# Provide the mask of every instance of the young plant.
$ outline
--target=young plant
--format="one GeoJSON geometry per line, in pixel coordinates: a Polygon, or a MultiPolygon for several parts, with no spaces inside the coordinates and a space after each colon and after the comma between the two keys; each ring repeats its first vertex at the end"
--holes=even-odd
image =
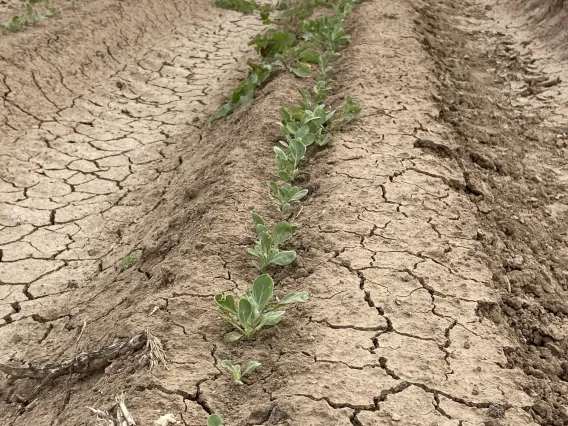
{"type": "Polygon", "coordinates": [[[251,215],[255,224],[258,239],[253,248],[247,248],[249,254],[256,258],[254,265],[259,269],[262,274],[270,265],[286,266],[292,263],[296,257],[296,252],[292,250],[287,250],[281,251],[278,247],[285,242],[289,240],[296,229],[296,226],[285,221],[279,223],[275,225],[271,232],[257,213],[251,211],[251,215]]]}
{"type": "Polygon", "coordinates": [[[0,24],[0,30],[2,30],[2,32],[18,32],[22,30],[25,26],[25,20],[22,20],[18,15],[14,15],[10,21],[6,23],[0,24]]]}
{"type": "Polygon", "coordinates": [[[245,14],[250,14],[257,10],[259,6],[255,1],[241,0],[214,0],[213,2],[215,6],[225,9],[230,10],[236,11],[245,14]]]}
{"type": "Polygon", "coordinates": [[[222,360],[221,365],[230,371],[233,377],[234,383],[239,386],[243,385],[242,378],[247,375],[255,371],[262,364],[257,361],[251,361],[248,365],[244,371],[241,371],[241,366],[237,364],[238,365],[234,365],[230,360],[222,360]]]}
{"type": "Polygon", "coordinates": [[[272,75],[272,66],[266,62],[262,61],[258,64],[248,60],[249,70],[249,74],[247,78],[239,84],[225,104],[210,118],[209,123],[211,123],[219,119],[224,118],[233,113],[233,111],[239,107],[247,107],[254,99],[255,90],[263,85],[269,80],[272,75]]]}
{"type": "Polygon", "coordinates": [[[321,44],[327,52],[328,51],[337,52],[340,47],[348,43],[350,38],[342,27],[343,20],[339,17],[322,16],[303,23],[300,30],[302,37],[308,40],[312,40],[321,44]]]}
{"type": "Polygon", "coordinates": [[[121,262],[121,265],[122,269],[127,269],[134,265],[136,262],[136,258],[134,254],[129,253],[129,254],[126,255],[121,262]]]}
{"type": "Polygon", "coordinates": [[[30,25],[37,25],[43,17],[39,14],[38,10],[33,7],[30,3],[26,3],[26,15],[25,19],[27,24],[30,25]]]}
{"type": "MultiPolygon", "coordinates": [[[[339,55],[334,52],[328,50],[318,58],[319,71],[317,76],[318,84],[323,85],[326,91],[330,89],[330,84],[331,82],[330,75],[332,68],[329,63],[339,55]]],[[[320,102],[317,99],[317,91],[316,94],[316,102],[320,102]]]]}
{"type": "Polygon", "coordinates": [[[319,146],[326,145],[330,137],[324,133],[324,126],[333,116],[336,111],[325,111],[325,105],[315,103],[309,91],[299,88],[302,98],[298,103],[298,107],[287,108],[283,107],[280,111],[282,119],[281,124],[282,132],[288,143],[295,139],[301,140],[304,145],[308,146],[314,143],[319,146]]]}
{"type": "Polygon", "coordinates": [[[264,58],[273,60],[279,53],[280,54],[287,48],[293,45],[297,39],[293,32],[285,31],[281,31],[274,29],[269,29],[262,34],[258,34],[253,38],[252,38],[248,44],[250,46],[254,46],[255,50],[264,58]]]}
{"type": "Polygon", "coordinates": [[[210,415],[207,420],[207,426],[223,426],[223,422],[220,416],[216,415],[210,415]]]}
{"type": "Polygon", "coordinates": [[[296,303],[305,302],[308,298],[307,292],[302,292],[292,293],[286,296],[282,300],[273,299],[274,283],[271,277],[267,274],[263,274],[256,278],[253,284],[252,291],[247,292],[237,303],[233,295],[216,294],[215,299],[216,307],[222,318],[224,320],[233,326],[235,330],[225,334],[224,339],[229,342],[236,341],[241,339],[252,340],[263,327],[276,325],[280,322],[285,311],[278,309],[286,305],[296,303]]]}
{"type": "Polygon", "coordinates": [[[306,148],[306,144],[300,139],[292,139],[288,142],[279,142],[288,149],[285,150],[277,146],[274,147],[275,157],[275,161],[277,169],[277,177],[286,182],[290,182],[294,180],[299,170],[300,162],[305,158],[306,148]]]}
{"type": "Polygon", "coordinates": [[[49,18],[53,17],[59,14],[61,12],[60,11],[56,6],[51,4],[46,1],[42,1],[41,3],[47,12],[45,16],[49,18]]]}
{"type": "Polygon", "coordinates": [[[281,62],[287,70],[302,78],[311,75],[312,64],[317,64],[319,60],[320,54],[316,44],[306,41],[302,41],[294,46],[288,47],[274,57],[281,62]]]}
{"type": "Polygon", "coordinates": [[[280,186],[275,182],[272,181],[267,183],[267,184],[270,189],[271,196],[274,204],[278,206],[281,215],[288,213],[292,202],[300,200],[307,195],[308,191],[307,189],[301,189],[297,186],[293,186],[287,182],[280,186]]]}
{"type": "Polygon", "coordinates": [[[347,124],[355,119],[359,116],[362,109],[361,105],[358,101],[351,98],[347,97],[344,102],[343,106],[336,118],[333,122],[331,126],[333,130],[338,130],[347,124]]]}

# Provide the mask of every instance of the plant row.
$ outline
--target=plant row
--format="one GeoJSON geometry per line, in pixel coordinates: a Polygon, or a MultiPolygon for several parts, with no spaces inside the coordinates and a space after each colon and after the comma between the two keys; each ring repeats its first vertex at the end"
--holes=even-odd
{"type": "MultiPolygon", "coordinates": [[[[343,27],[344,20],[359,0],[304,0],[290,8],[287,3],[280,3],[274,8],[267,6],[259,6],[255,1],[241,0],[215,0],[215,4],[232,10],[247,11],[258,10],[264,24],[273,26],[252,38],[249,43],[260,55],[259,61],[248,60],[248,75],[227,98],[224,104],[210,119],[210,123],[228,116],[240,107],[246,107],[253,101],[256,91],[270,81],[278,71],[286,70],[301,78],[310,77],[315,69],[319,74],[328,72],[329,62],[334,59],[339,48],[348,43],[349,37],[343,27]],[[309,20],[317,7],[333,8],[334,12],[333,16],[322,16],[309,20]],[[276,17],[271,16],[276,11],[276,17]]],[[[321,86],[318,91],[326,90],[327,86],[321,86]]]]}
{"type": "MultiPolygon", "coordinates": [[[[316,77],[312,89],[299,88],[299,98],[294,106],[280,108],[280,127],[282,136],[274,151],[275,172],[273,180],[267,182],[268,192],[281,220],[272,227],[253,210],[251,216],[257,236],[255,244],[247,250],[260,274],[253,282],[252,289],[239,299],[231,294],[216,294],[214,301],[221,318],[231,326],[231,330],[223,338],[229,342],[254,339],[263,328],[278,324],[285,313],[284,308],[288,305],[304,302],[308,299],[308,293],[304,291],[292,293],[280,299],[274,296],[274,281],[267,272],[273,268],[289,266],[297,257],[296,251],[282,248],[292,237],[297,228],[291,213],[293,203],[298,203],[308,195],[308,190],[296,185],[301,165],[310,151],[326,145],[330,140],[330,133],[340,129],[359,115],[361,107],[358,102],[347,97],[339,111],[329,109],[325,103],[332,88],[331,63],[339,54],[339,49],[349,42],[349,37],[342,26],[346,18],[360,0],[303,0],[293,8],[281,3],[274,9],[281,11],[274,20],[269,16],[273,10],[247,0],[214,0],[217,5],[246,13],[258,10],[264,23],[275,24],[276,28],[270,28],[253,38],[249,44],[254,46],[261,58],[258,62],[249,61],[249,75],[235,90],[225,104],[213,115],[210,122],[227,116],[240,106],[246,106],[253,101],[255,91],[272,77],[277,66],[302,78],[310,76],[316,77]],[[333,16],[321,16],[308,20],[318,7],[333,7],[333,16]]],[[[227,359],[220,364],[230,371],[235,384],[242,385],[242,377],[255,371],[261,363],[252,360],[244,370],[227,359]]],[[[207,426],[219,426],[223,423],[219,416],[213,415],[208,418],[207,426]]]]}
{"type": "Polygon", "coordinates": [[[13,16],[10,21],[4,23],[0,23],[0,34],[7,32],[17,32],[21,31],[27,27],[37,25],[42,19],[54,17],[60,13],[58,8],[44,0],[30,0],[26,4],[26,14],[21,16],[17,15],[13,16]],[[45,9],[43,14],[32,5],[39,4],[45,9]]]}

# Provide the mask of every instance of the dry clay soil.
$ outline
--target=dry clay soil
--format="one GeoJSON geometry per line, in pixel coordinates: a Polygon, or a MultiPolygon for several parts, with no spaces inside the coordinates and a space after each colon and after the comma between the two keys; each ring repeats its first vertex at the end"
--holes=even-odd
{"type": "MultiPolygon", "coordinates": [[[[372,0],[359,5],[345,25],[353,38],[334,65],[333,108],[349,95],[362,101],[362,117],[334,136],[329,147],[312,153],[304,165],[301,185],[311,190],[296,220],[300,226],[289,246],[299,253],[294,266],[274,271],[277,295],[307,289],[309,302],[289,309],[282,324],[263,331],[256,341],[226,344],[221,337],[229,330],[213,309],[213,294],[244,291],[256,274],[245,251],[254,239],[249,213],[252,208],[272,222],[277,219],[265,185],[273,170],[272,147],[278,137],[278,107],[296,100],[296,86],[307,82],[282,73],[261,90],[252,106],[209,128],[206,120],[246,71],[246,60],[255,55],[246,42],[263,27],[256,17],[214,8],[208,0],[117,1],[101,0],[72,9],[21,33],[4,35],[0,44],[0,362],[16,366],[52,364],[127,339],[148,328],[162,343],[170,363],[149,370],[143,349],[127,353],[88,372],[41,381],[0,376],[0,424],[24,426],[93,425],[98,422],[86,407],[109,410],[120,393],[138,425],[150,425],[168,413],[179,425],[204,425],[208,414],[219,413],[228,425],[568,425],[568,3],[561,1],[372,0]],[[237,389],[219,363],[224,359],[242,363],[259,359],[262,367],[237,389]],[[136,263],[127,269],[120,262],[131,253],[136,263]]],[[[16,4],[1,15],[3,22],[22,5],[16,4]]]]}

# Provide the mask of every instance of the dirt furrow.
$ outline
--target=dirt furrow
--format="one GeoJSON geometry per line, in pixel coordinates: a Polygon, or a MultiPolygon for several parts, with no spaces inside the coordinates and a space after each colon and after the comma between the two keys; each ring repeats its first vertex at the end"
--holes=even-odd
{"type": "MultiPolygon", "coordinates": [[[[2,81],[0,88],[2,94],[0,162],[1,203],[0,208],[0,325],[31,317],[37,304],[49,303],[53,297],[88,286],[93,276],[108,268],[119,267],[118,262],[134,248],[124,244],[123,238],[131,228],[160,203],[160,198],[178,168],[187,139],[198,141],[201,126],[207,112],[216,107],[221,95],[239,76],[238,67],[245,59],[248,39],[260,28],[257,20],[230,12],[220,14],[209,2],[183,3],[168,2],[159,10],[154,3],[122,6],[103,14],[108,27],[90,23],[97,36],[85,39],[83,34],[65,31],[65,19],[50,26],[47,41],[36,37],[37,28],[9,37],[0,49],[2,81]],[[77,54],[59,55],[67,49],[77,50],[77,54]],[[183,139],[171,138],[183,132],[189,136],[183,139]],[[151,201],[139,194],[143,186],[151,201]]],[[[90,13],[102,12],[97,4],[90,13]]]]}

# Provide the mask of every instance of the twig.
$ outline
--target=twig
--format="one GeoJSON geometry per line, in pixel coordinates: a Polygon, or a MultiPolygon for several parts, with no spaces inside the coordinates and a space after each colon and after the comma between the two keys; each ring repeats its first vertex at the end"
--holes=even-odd
{"type": "Polygon", "coordinates": [[[21,367],[17,367],[2,363],[0,363],[0,371],[15,378],[24,378],[39,379],[43,380],[42,384],[46,381],[63,375],[75,373],[82,374],[97,370],[101,367],[100,363],[105,364],[123,354],[132,352],[144,346],[147,342],[147,332],[145,331],[134,336],[129,340],[123,340],[97,350],[92,352],[83,352],[70,359],[65,360],[59,363],[47,364],[40,367],[31,366],[21,367]]]}

